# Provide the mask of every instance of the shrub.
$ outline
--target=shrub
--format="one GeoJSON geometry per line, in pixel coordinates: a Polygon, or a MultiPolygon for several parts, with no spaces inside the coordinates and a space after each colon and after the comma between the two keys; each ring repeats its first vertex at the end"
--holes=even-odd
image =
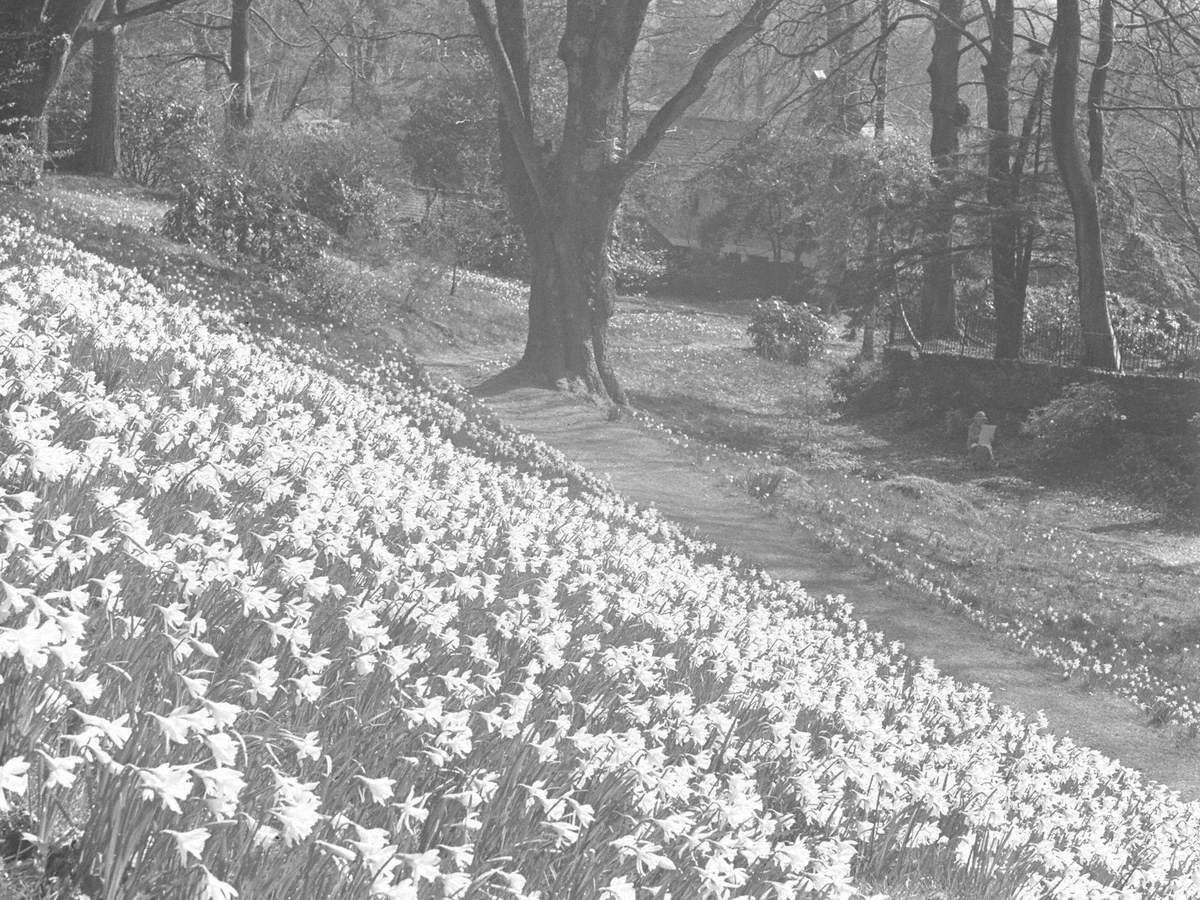
{"type": "Polygon", "coordinates": [[[150,187],[172,186],[185,180],[190,172],[198,168],[198,150],[207,144],[211,134],[207,111],[203,104],[180,100],[167,93],[129,91],[121,95],[122,174],[131,180],[150,187]]]}
{"type": "Polygon", "coordinates": [[[405,235],[405,242],[421,254],[441,261],[445,264],[507,277],[526,277],[528,260],[522,235],[502,204],[494,206],[464,198],[450,198],[439,203],[435,211],[424,220],[409,227],[405,235]]]}
{"type": "Polygon", "coordinates": [[[43,168],[43,157],[31,141],[21,136],[4,135],[0,133],[0,184],[13,185],[23,187],[30,186],[40,181],[43,168]]]}
{"type": "Polygon", "coordinates": [[[1046,460],[1070,460],[1091,452],[1114,437],[1120,420],[1124,418],[1119,411],[1115,392],[1107,386],[1099,383],[1069,385],[1060,397],[1031,412],[1022,427],[1022,432],[1033,439],[1035,453],[1046,460]]]}
{"type": "Polygon", "coordinates": [[[629,293],[643,293],[660,283],[667,271],[666,251],[654,246],[651,237],[648,223],[640,217],[621,213],[617,220],[609,256],[612,271],[617,289],[629,293]]]}
{"type": "Polygon", "coordinates": [[[786,481],[786,473],[784,469],[758,470],[750,474],[747,483],[747,489],[750,496],[756,499],[764,500],[773,496],[786,481]]]}
{"type": "Polygon", "coordinates": [[[298,199],[303,210],[323,222],[339,235],[347,238],[354,230],[368,237],[380,237],[386,235],[395,219],[394,204],[390,195],[375,179],[363,172],[344,173],[332,168],[320,168],[307,174],[304,181],[298,188],[298,199]]]}
{"type": "Polygon", "coordinates": [[[296,290],[293,296],[297,313],[305,318],[337,326],[359,325],[377,318],[387,304],[389,291],[386,282],[369,267],[350,262],[341,261],[322,254],[306,265],[297,273],[296,290]]]}
{"type": "Polygon", "coordinates": [[[834,405],[869,412],[879,411],[894,404],[892,385],[885,380],[885,370],[881,363],[857,357],[834,366],[827,379],[834,405]]]}
{"type": "Polygon", "coordinates": [[[176,240],[201,246],[219,253],[236,252],[253,257],[280,271],[297,271],[304,267],[330,239],[321,224],[296,209],[291,198],[248,179],[239,172],[223,170],[188,181],[166,215],[162,233],[176,240]]]}
{"type": "Polygon", "coordinates": [[[829,336],[829,326],[814,309],[806,304],[788,305],[776,297],[757,304],[748,329],[755,352],[767,358],[785,360],[800,365],[805,365],[824,354],[829,336]]]}

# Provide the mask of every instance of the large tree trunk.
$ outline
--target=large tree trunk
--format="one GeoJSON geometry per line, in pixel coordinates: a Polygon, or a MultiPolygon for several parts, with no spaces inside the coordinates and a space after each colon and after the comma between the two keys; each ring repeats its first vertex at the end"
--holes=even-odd
{"type": "Polygon", "coordinates": [[[608,357],[608,323],[615,307],[614,284],[608,257],[613,222],[625,185],[687,108],[703,94],[718,64],[759,30],[778,0],[753,0],[737,24],[701,55],[685,84],[656,112],[635,144],[622,156],[622,86],[645,19],[648,0],[568,0],[559,54],[566,76],[566,103],[559,148],[543,144],[535,130],[524,0],[466,0],[494,72],[499,100],[503,178],[510,206],[525,236],[531,264],[530,326],[525,353],[519,366],[535,378],[581,388],[624,405],[625,396],[608,357]]]}
{"type": "Polygon", "coordinates": [[[990,209],[989,222],[993,301],[997,324],[996,359],[1017,359],[1021,356],[1025,306],[1024,292],[1018,289],[1017,257],[1020,220],[1015,208],[1016,186],[1013,169],[1014,142],[1010,130],[1010,76],[1013,58],[1014,12],[1013,0],[997,0],[992,18],[992,30],[989,50],[983,73],[987,102],[987,125],[989,130],[987,199],[990,209]]]}
{"type": "Polygon", "coordinates": [[[253,105],[250,65],[250,37],[249,18],[253,0],[233,0],[230,29],[230,47],[229,70],[231,84],[227,107],[227,122],[235,130],[244,130],[252,124],[254,110],[253,105]]]}
{"type": "Polygon", "coordinates": [[[46,140],[45,111],[56,89],[71,53],[75,36],[80,25],[95,15],[102,0],[58,0],[49,4],[39,0],[6,0],[0,7],[0,134],[19,135],[31,139],[44,153],[46,140]]]}
{"type": "Polygon", "coordinates": [[[962,114],[959,98],[959,66],[963,5],[963,0],[939,0],[938,12],[934,22],[934,37],[930,66],[931,155],[934,165],[934,194],[929,211],[929,253],[924,268],[921,325],[922,338],[954,336],[958,331],[952,255],[959,145],[958,134],[962,114]]]}
{"type": "MultiPolygon", "coordinates": [[[[99,31],[94,35],[92,46],[93,55],[89,115],[85,154],[85,170],[97,174],[117,175],[121,166],[120,122],[121,25],[99,31]]],[[[103,19],[113,18],[118,12],[114,0],[107,0],[101,14],[103,19]]]]}
{"type": "Polygon", "coordinates": [[[1076,130],[1076,100],[1081,31],[1079,0],[1057,0],[1058,49],[1055,61],[1051,109],[1051,135],[1055,158],[1062,182],[1070,200],[1074,219],[1078,275],[1078,303],[1084,343],[1083,365],[1108,369],[1119,369],[1120,360],[1106,299],[1105,268],[1099,212],[1094,183],[1084,160],[1076,130]]]}

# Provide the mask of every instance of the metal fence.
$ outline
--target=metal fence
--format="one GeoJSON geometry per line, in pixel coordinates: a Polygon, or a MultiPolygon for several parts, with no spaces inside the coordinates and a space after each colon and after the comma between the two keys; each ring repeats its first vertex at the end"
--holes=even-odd
{"type": "MultiPolygon", "coordinates": [[[[1121,371],[1132,373],[1152,373],[1179,377],[1200,378],[1200,331],[1180,331],[1173,334],[1149,329],[1133,331],[1117,330],[1117,341],[1121,354],[1121,371]]],[[[1083,334],[1078,322],[1063,320],[1026,322],[1023,334],[1021,360],[1043,362],[1066,367],[1078,365],[1084,356],[1083,334]]],[[[959,336],[921,340],[915,346],[921,352],[946,354],[970,357],[993,358],[996,344],[996,320],[983,314],[959,317],[959,336]]],[[[889,331],[889,345],[915,345],[902,317],[895,315],[889,331]]]]}

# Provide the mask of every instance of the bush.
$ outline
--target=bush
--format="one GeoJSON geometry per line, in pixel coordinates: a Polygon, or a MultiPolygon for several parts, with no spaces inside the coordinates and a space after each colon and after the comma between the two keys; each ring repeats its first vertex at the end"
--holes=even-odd
{"type": "Polygon", "coordinates": [[[394,204],[390,195],[375,179],[363,172],[343,173],[331,168],[320,168],[307,174],[305,180],[298,188],[298,199],[303,210],[323,222],[339,235],[349,237],[353,230],[367,237],[385,237],[395,219],[394,204]]]}
{"type": "Polygon", "coordinates": [[[206,108],[200,103],[182,101],[167,93],[131,91],[122,93],[121,106],[122,175],[136,183],[151,187],[173,186],[185,180],[199,166],[198,151],[206,146],[212,134],[206,108]]]}
{"type": "Polygon", "coordinates": [[[176,240],[201,246],[218,253],[237,252],[257,259],[280,271],[293,272],[300,270],[329,242],[329,236],[320,223],[296,209],[291,198],[248,179],[238,171],[224,170],[191,180],[184,185],[179,196],[167,213],[162,232],[176,240]]]}
{"type": "Polygon", "coordinates": [[[880,362],[855,357],[834,367],[828,376],[827,383],[832,395],[832,401],[834,405],[866,412],[879,411],[894,404],[892,385],[885,378],[885,369],[880,362]]]}
{"type": "Polygon", "coordinates": [[[502,203],[492,206],[467,198],[449,198],[437,204],[436,210],[423,221],[412,225],[406,230],[405,243],[421,254],[440,261],[446,265],[485,272],[506,277],[523,278],[527,275],[528,261],[523,237],[502,203]]]}
{"type": "Polygon", "coordinates": [[[41,179],[43,168],[43,157],[34,145],[25,137],[0,134],[0,184],[12,185],[24,187],[34,185],[41,179]]]}
{"type": "Polygon", "coordinates": [[[643,293],[659,284],[667,273],[667,252],[653,245],[648,224],[643,218],[619,213],[609,256],[611,267],[617,290],[628,293],[643,293]]]}
{"type": "Polygon", "coordinates": [[[818,314],[815,309],[806,304],[788,305],[776,297],[757,304],[748,330],[755,352],[767,358],[785,360],[800,365],[807,365],[825,352],[830,332],[829,326],[818,314]]]}
{"type": "Polygon", "coordinates": [[[387,304],[389,293],[389,284],[369,267],[350,262],[341,261],[322,254],[305,266],[298,274],[294,299],[297,313],[301,316],[318,322],[339,326],[361,325],[377,319],[387,304]]]}
{"type": "Polygon", "coordinates": [[[1099,383],[1069,385],[1061,396],[1044,406],[1032,411],[1022,427],[1022,432],[1033,439],[1035,454],[1044,459],[1060,461],[1075,459],[1094,452],[1096,448],[1112,441],[1118,429],[1118,424],[1124,417],[1119,411],[1115,392],[1107,386],[1099,383]]]}

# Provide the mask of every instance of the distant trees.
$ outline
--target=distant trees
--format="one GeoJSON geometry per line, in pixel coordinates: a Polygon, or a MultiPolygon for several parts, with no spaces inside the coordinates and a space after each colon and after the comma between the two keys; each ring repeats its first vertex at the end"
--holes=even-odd
{"type": "MultiPolygon", "coordinates": [[[[1166,297],[1183,306],[1200,294],[1200,71],[1200,5],[1164,0],[1048,3],[1033,0],[472,0],[456,5],[430,0],[12,0],[0,6],[0,132],[44,141],[47,110],[64,71],[76,64],[56,104],[72,107],[54,132],[64,163],[103,173],[131,172],[120,139],[135,134],[143,105],[163,100],[159,123],[174,121],[173,99],[190,106],[214,165],[241,165],[276,127],[333,134],[350,125],[422,185],[475,195],[480,238],[502,232],[510,249],[515,222],[530,261],[530,324],[522,368],[531,375],[622,398],[606,349],[612,298],[612,236],[617,207],[646,202],[633,216],[663,209],[661,190],[680,192],[696,175],[685,163],[677,176],[644,167],[665,135],[702,135],[681,117],[710,122],[720,145],[754,132],[707,175],[721,208],[705,206],[707,238],[753,233],[773,261],[804,258],[819,306],[863,311],[864,352],[871,352],[870,324],[882,296],[900,295],[917,337],[937,338],[995,325],[997,357],[1020,358],[1027,321],[1063,285],[1079,280],[1077,309],[1090,364],[1118,365],[1106,291],[1166,297]],[[211,138],[222,111],[228,145],[211,138]]],[[[176,182],[189,163],[156,168],[165,184],[176,182]]]]}

